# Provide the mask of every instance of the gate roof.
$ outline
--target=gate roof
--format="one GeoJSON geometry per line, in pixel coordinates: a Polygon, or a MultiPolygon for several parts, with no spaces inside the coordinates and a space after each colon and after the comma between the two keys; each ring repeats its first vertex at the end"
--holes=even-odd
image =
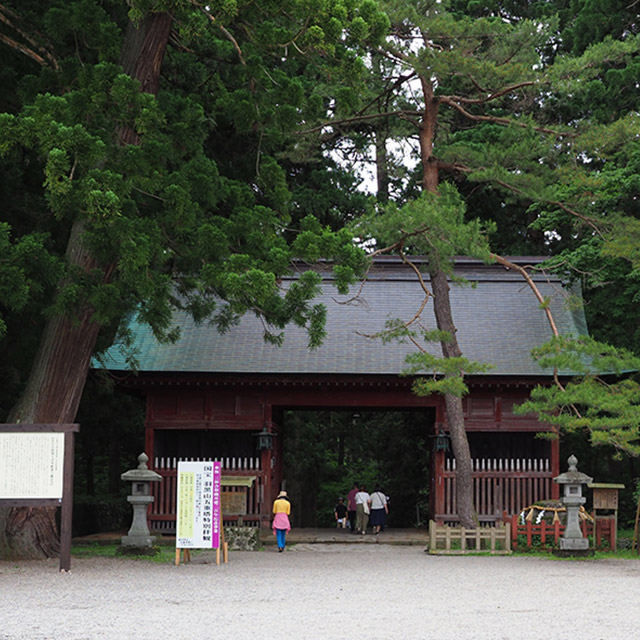
{"type": "MultiPolygon", "coordinates": [[[[173,321],[181,330],[180,340],[171,344],[160,344],[154,337],[149,327],[133,321],[130,327],[133,333],[135,354],[140,372],[282,374],[400,374],[405,366],[405,357],[415,350],[415,346],[394,341],[386,343],[366,336],[383,331],[387,320],[398,319],[406,322],[415,316],[425,297],[414,272],[396,259],[388,257],[376,260],[363,286],[354,285],[348,295],[339,295],[333,284],[329,266],[323,274],[322,292],[316,301],[327,306],[326,337],[322,345],[314,350],[309,349],[307,331],[295,326],[286,327],[283,347],[264,342],[262,321],[249,313],[222,335],[211,323],[196,324],[186,312],[176,310],[173,321]]],[[[461,286],[451,283],[451,304],[460,346],[465,357],[471,360],[491,364],[493,368],[482,376],[532,376],[549,375],[531,359],[530,350],[548,340],[552,334],[545,314],[532,292],[520,275],[499,265],[486,265],[470,258],[458,258],[455,267],[455,274],[468,280],[472,285],[461,286]]],[[[578,335],[588,333],[579,296],[565,288],[559,277],[539,274],[533,276],[542,294],[550,299],[550,306],[560,333],[578,335]]],[[[104,355],[104,366],[111,370],[128,370],[128,365],[119,345],[114,345],[104,355]]],[[[433,302],[430,298],[419,317],[422,326],[434,330],[433,302]]],[[[519,264],[537,264],[542,258],[519,257],[510,259],[519,264]]],[[[430,344],[426,348],[435,355],[440,355],[440,345],[430,344]]]]}

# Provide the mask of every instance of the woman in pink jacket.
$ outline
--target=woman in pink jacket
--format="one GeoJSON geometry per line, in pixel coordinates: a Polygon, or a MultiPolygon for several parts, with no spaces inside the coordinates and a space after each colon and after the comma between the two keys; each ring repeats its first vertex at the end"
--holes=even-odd
{"type": "Polygon", "coordinates": [[[274,517],[272,527],[276,539],[279,552],[283,552],[286,544],[286,535],[290,528],[289,516],[290,514],[290,503],[287,497],[287,491],[280,491],[276,499],[273,504],[273,509],[274,517]]]}

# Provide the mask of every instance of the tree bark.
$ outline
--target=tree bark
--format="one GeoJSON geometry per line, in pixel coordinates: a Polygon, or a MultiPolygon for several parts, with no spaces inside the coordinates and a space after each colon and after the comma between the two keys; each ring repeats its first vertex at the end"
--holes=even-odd
{"type": "MultiPolygon", "coordinates": [[[[475,528],[477,521],[473,501],[472,461],[465,426],[462,398],[448,393],[444,394],[446,413],[456,465],[456,490],[457,510],[461,525],[467,528],[475,528]]],[[[421,123],[419,136],[423,174],[422,186],[425,191],[436,193],[439,185],[438,166],[437,160],[433,155],[433,148],[435,139],[439,104],[434,92],[432,81],[420,76],[425,104],[423,119],[421,123]]],[[[437,328],[452,336],[449,342],[440,342],[444,358],[458,357],[462,355],[457,339],[450,303],[449,286],[446,275],[437,265],[437,260],[433,260],[429,269],[434,300],[434,310],[437,328]]]]}
{"type": "MultiPolygon", "coordinates": [[[[452,447],[456,462],[456,495],[458,515],[462,526],[468,528],[475,528],[477,521],[473,501],[472,460],[465,425],[462,398],[452,394],[448,393],[444,395],[447,421],[451,438],[452,447]]],[[[442,353],[445,358],[458,357],[462,355],[456,336],[456,329],[453,321],[450,303],[449,286],[446,276],[442,271],[432,269],[430,275],[434,301],[434,310],[438,329],[446,332],[452,336],[451,342],[441,342],[442,353]]]]}
{"type": "MultiPolygon", "coordinates": [[[[76,315],[53,315],[46,323],[25,389],[8,416],[9,423],[69,423],[74,422],[100,326],[92,320],[93,310],[85,304],[76,315]]],[[[59,552],[59,536],[55,520],[56,507],[15,507],[3,509],[0,518],[0,549],[5,548],[9,557],[39,558],[56,556],[59,552]]],[[[86,272],[97,265],[83,245],[82,236],[84,225],[83,221],[76,221],[72,228],[67,248],[67,259],[69,264],[86,272]]]]}
{"type": "MultiPolygon", "coordinates": [[[[166,13],[147,14],[138,27],[130,22],[127,29],[122,53],[120,61],[125,73],[140,82],[142,92],[157,95],[159,85],[161,66],[169,39],[173,21],[172,15],[166,13]]],[[[124,127],[119,130],[119,140],[122,145],[133,144],[138,144],[138,134],[130,127],[124,127]]]]}
{"type": "Polygon", "coordinates": [[[434,95],[433,84],[422,76],[420,78],[423,92],[423,96],[425,103],[423,118],[420,124],[419,141],[423,173],[422,186],[423,190],[433,193],[437,192],[439,182],[438,173],[438,165],[437,160],[433,155],[433,149],[436,133],[437,120],[439,108],[439,101],[434,95]]]}
{"type": "Polygon", "coordinates": [[[375,146],[376,154],[375,158],[377,191],[377,197],[380,202],[385,203],[389,201],[389,182],[388,159],[386,146],[387,138],[384,123],[376,128],[375,133],[375,146]]]}
{"type": "MultiPolygon", "coordinates": [[[[46,324],[25,390],[9,415],[8,422],[37,423],[72,423],[76,416],[100,327],[93,319],[93,309],[85,304],[75,315],[53,315],[46,324]]],[[[3,556],[31,558],[56,556],[59,552],[59,535],[55,521],[55,508],[44,507],[34,508],[17,507],[0,509],[0,552],[3,556]]],[[[171,30],[172,18],[168,13],[149,14],[137,28],[130,23],[124,40],[121,61],[125,72],[139,80],[143,91],[157,94],[161,66],[171,30]]],[[[68,264],[86,271],[103,267],[106,280],[112,269],[107,265],[98,265],[83,243],[84,220],[78,217],[72,227],[66,253],[68,264]]],[[[131,127],[123,127],[114,132],[121,144],[137,144],[138,135],[131,127]]]]}

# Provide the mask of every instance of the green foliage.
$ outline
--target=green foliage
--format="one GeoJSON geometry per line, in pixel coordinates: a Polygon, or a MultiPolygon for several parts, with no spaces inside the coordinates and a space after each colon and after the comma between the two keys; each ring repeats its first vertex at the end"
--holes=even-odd
{"type": "Polygon", "coordinates": [[[416,525],[417,512],[426,516],[428,510],[427,487],[430,444],[429,436],[433,430],[433,416],[428,412],[387,412],[363,411],[354,414],[347,412],[305,412],[287,412],[284,422],[285,434],[285,476],[288,492],[293,504],[294,526],[335,526],[333,510],[339,496],[344,498],[355,482],[365,483],[370,493],[378,484],[390,499],[388,524],[396,528],[416,525]]]}
{"type": "Polygon", "coordinates": [[[454,186],[444,183],[436,194],[425,192],[417,199],[408,202],[401,207],[389,202],[379,213],[364,217],[353,226],[353,230],[364,240],[375,239],[377,247],[388,247],[409,255],[427,255],[432,267],[450,273],[454,255],[470,255],[488,262],[491,260],[487,236],[494,228],[492,223],[484,224],[476,220],[465,221],[466,208],[454,186]]]}
{"type": "MultiPolygon", "coordinates": [[[[438,270],[453,275],[453,262],[456,255],[471,255],[489,262],[491,257],[486,235],[488,226],[476,221],[465,222],[465,207],[456,189],[445,182],[436,194],[425,192],[416,200],[399,207],[392,203],[387,204],[379,214],[365,217],[354,225],[354,233],[358,233],[363,240],[374,239],[376,245],[401,254],[426,255],[429,262],[428,271],[438,270]]],[[[490,366],[472,362],[463,357],[437,357],[422,347],[422,343],[450,343],[453,336],[445,331],[430,329],[397,319],[386,323],[385,331],[378,336],[384,341],[397,340],[404,342],[412,341],[419,350],[407,356],[404,375],[413,375],[426,372],[431,374],[430,378],[419,377],[414,384],[414,392],[422,396],[433,393],[450,394],[460,397],[469,391],[464,382],[464,375],[486,371],[490,366]]],[[[425,297],[431,293],[425,289],[425,297]]],[[[456,284],[465,284],[462,279],[456,284]]]]}
{"type": "Polygon", "coordinates": [[[588,431],[593,445],[612,445],[618,453],[640,454],[640,384],[628,377],[619,376],[640,370],[640,359],[628,352],[600,343],[585,335],[578,338],[568,337],[555,338],[534,351],[533,356],[543,368],[551,367],[563,373],[572,372],[578,375],[562,386],[556,385],[548,387],[538,386],[531,392],[531,399],[517,408],[516,413],[535,412],[541,421],[554,425],[561,432],[588,431]]]}
{"type": "Polygon", "coordinates": [[[393,319],[385,322],[385,330],[378,336],[383,342],[396,341],[403,343],[411,342],[418,347],[416,351],[407,355],[405,359],[405,367],[401,375],[410,376],[418,376],[413,384],[413,391],[419,396],[427,396],[433,394],[450,394],[460,397],[469,392],[464,380],[465,375],[485,372],[491,369],[491,365],[471,361],[463,357],[439,357],[428,351],[425,345],[436,343],[450,343],[452,338],[449,333],[438,330],[428,330],[421,326],[415,327],[398,319],[393,319]],[[431,377],[422,376],[427,372],[431,377]]]}
{"type": "Polygon", "coordinates": [[[47,251],[47,235],[42,233],[30,233],[16,240],[12,239],[10,225],[0,221],[0,339],[5,335],[7,326],[3,318],[5,314],[18,312],[39,301],[60,274],[60,262],[47,251]]]}
{"type": "MultiPolygon", "coordinates": [[[[302,117],[309,88],[302,75],[293,78],[288,68],[304,68],[295,46],[283,57],[283,48],[300,28],[294,14],[306,6],[300,2],[286,20],[275,5],[257,19],[251,8],[225,2],[208,8],[237,35],[245,34],[241,44],[247,65],[239,70],[236,49],[194,6],[179,2],[166,4],[185,22],[176,22],[180,35],[198,54],[168,50],[164,65],[166,82],[156,98],[139,92],[139,86],[113,63],[119,58],[127,16],[117,11],[107,15],[90,0],[52,4],[40,17],[29,17],[47,33],[64,69],[57,76],[47,69],[21,82],[22,110],[1,115],[0,146],[5,168],[28,165],[41,173],[41,186],[35,186],[25,169],[14,186],[40,198],[36,227],[22,230],[17,212],[3,228],[3,239],[13,232],[12,255],[5,251],[6,274],[14,284],[3,300],[6,309],[18,310],[39,290],[50,297],[39,301],[44,313],[73,313],[87,303],[94,309],[94,319],[110,330],[134,309],[162,341],[176,336],[171,324],[171,307],[187,308],[200,322],[210,317],[223,330],[249,309],[265,318],[265,339],[281,342],[283,328],[289,321],[308,328],[311,347],[322,341],[324,310],[310,302],[318,287],[309,275],[283,293],[277,277],[290,272],[292,259],[334,259],[341,291],[365,268],[364,256],[346,232],[307,223],[300,234],[283,229],[291,223],[293,171],[281,158],[290,141],[290,131],[302,117]],[[48,230],[63,240],[81,220],[84,242],[95,259],[95,270],[89,273],[64,268],[64,242],[43,244],[48,230]],[[23,266],[18,257],[39,242],[41,257],[23,266]],[[219,132],[244,153],[227,155],[226,146],[214,147],[219,132]],[[136,133],[140,143],[121,147],[118,137],[123,129],[136,133]],[[38,283],[34,277],[44,262],[59,265],[38,283]],[[246,139],[260,160],[247,171],[246,139]],[[51,296],[53,283],[65,278],[56,297],[51,296]],[[67,47],[70,36],[89,48],[67,47]],[[269,32],[263,43],[253,36],[269,32]],[[257,82],[265,90],[254,91],[257,82]]],[[[138,2],[131,10],[138,21],[151,6],[138,2]]],[[[360,9],[350,4],[342,19],[352,22],[360,9]]],[[[369,7],[362,10],[374,23],[380,16],[369,7]]],[[[321,12],[313,19],[320,23],[327,17],[321,12]]]]}
{"type": "Polygon", "coordinates": [[[408,354],[406,360],[407,366],[403,372],[404,375],[414,375],[426,372],[433,373],[432,378],[420,377],[416,379],[413,385],[413,391],[419,396],[427,396],[434,393],[443,394],[449,394],[460,397],[469,392],[464,380],[464,375],[482,373],[492,369],[490,364],[473,362],[463,357],[451,357],[443,358],[435,357],[425,351],[408,354]]]}

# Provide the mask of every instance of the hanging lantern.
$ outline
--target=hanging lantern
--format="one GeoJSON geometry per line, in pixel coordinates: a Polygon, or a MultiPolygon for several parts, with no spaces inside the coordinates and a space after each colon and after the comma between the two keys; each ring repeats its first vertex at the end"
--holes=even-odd
{"type": "Polygon", "coordinates": [[[435,437],[435,451],[441,451],[448,452],[450,449],[450,440],[449,436],[445,433],[444,428],[440,425],[438,433],[435,437]]]}
{"type": "Polygon", "coordinates": [[[273,448],[273,434],[264,426],[260,432],[256,434],[254,434],[257,439],[257,447],[258,451],[269,450],[273,448]]]}

